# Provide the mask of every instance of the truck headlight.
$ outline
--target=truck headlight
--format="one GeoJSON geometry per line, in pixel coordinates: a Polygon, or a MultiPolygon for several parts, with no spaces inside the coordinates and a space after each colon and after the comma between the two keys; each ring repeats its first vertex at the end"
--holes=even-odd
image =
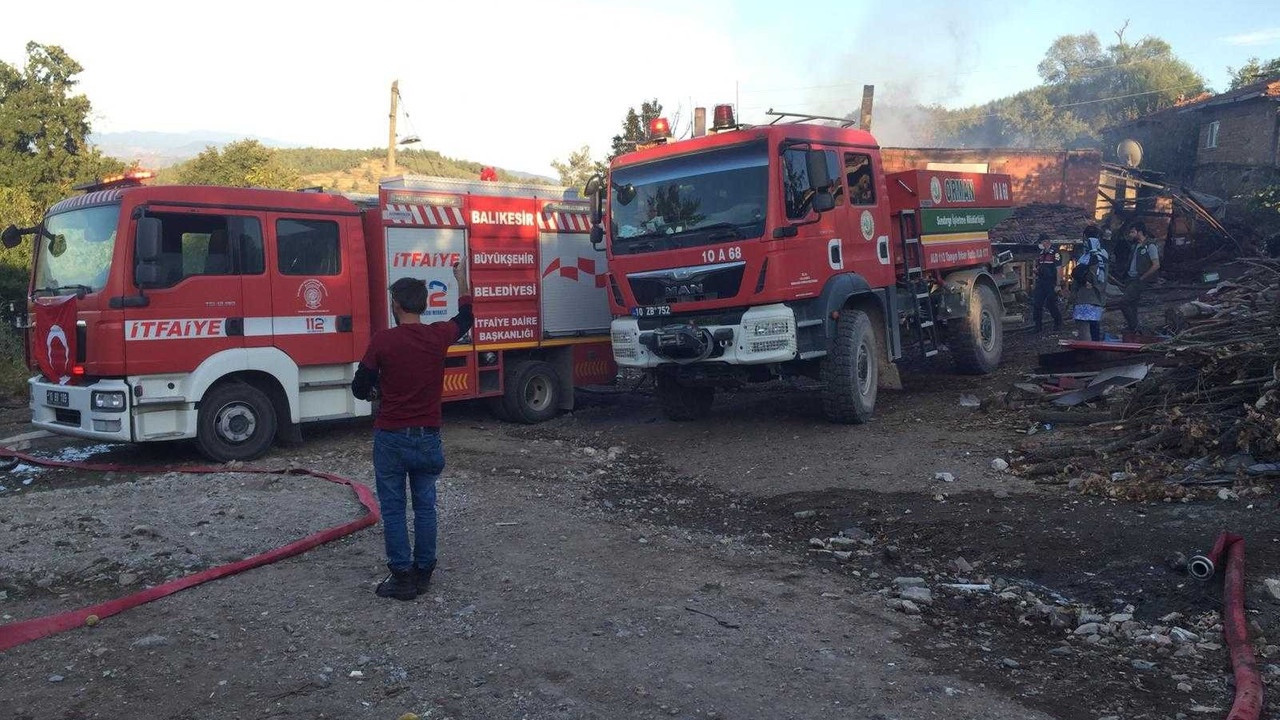
{"type": "Polygon", "coordinates": [[[785,320],[766,320],[754,322],[751,330],[751,334],[757,337],[783,335],[789,334],[791,330],[791,325],[789,321],[785,320]]]}
{"type": "Polygon", "coordinates": [[[94,391],[91,395],[91,408],[96,411],[113,412],[119,412],[125,410],[125,396],[123,392],[117,391],[94,391]]]}

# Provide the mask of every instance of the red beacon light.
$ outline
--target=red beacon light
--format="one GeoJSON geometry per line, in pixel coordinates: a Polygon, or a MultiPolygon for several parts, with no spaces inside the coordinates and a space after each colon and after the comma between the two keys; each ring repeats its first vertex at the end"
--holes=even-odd
{"type": "Polygon", "coordinates": [[[140,186],[143,180],[152,179],[155,175],[153,171],[139,170],[133,170],[100,178],[89,182],[74,186],[73,190],[89,192],[115,187],[132,186],[140,186]]]}
{"type": "Polygon", "coordinates": [[[733,106],[729,104],[721,104],[714,107],[712,130],[724,130],[736,128],[737,126],[734,116],[733,106]]]}
{"type": "Polygon", "coordinates": [[[662,117],[658,117],[650,120],[649,125],[649,136],[651,140],[664,140],[671,136],[671,132],[670,125],[667,119],[662,117]]]}

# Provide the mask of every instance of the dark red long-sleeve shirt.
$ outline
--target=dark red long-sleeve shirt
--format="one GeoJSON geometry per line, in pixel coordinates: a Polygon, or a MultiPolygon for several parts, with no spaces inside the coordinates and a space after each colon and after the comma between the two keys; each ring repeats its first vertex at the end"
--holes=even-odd
{"type": "Polygon", "coordinates": [[[470,295],[459,299],[459,312],[450,321],[427,324],[408,324],[377,331],[372,338],[352,384],[352,392],[359,399],[370,400],[376,386],[381,402],[374,425],[378,429],[393,430],[411,427],[440,427],[444,366],[444,360],[449,347],[470,330],[473,322],[470,295]]]}

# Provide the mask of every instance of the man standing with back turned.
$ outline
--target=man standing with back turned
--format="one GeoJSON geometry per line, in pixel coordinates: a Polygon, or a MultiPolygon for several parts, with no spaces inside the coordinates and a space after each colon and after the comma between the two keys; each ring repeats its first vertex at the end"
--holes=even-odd
{"type": "Polygon", "coordinates": [[[448,348],[472,328],[473,318],[465,266],[455,265],[453,270],[459,293],[459,311],[450,321],[424,324],[420,321],[427,302],[427,284],[418,278],[401,278],[389,287],[397,326],[374,333],[351,386],[354,396],[363,400],[381,399],[374,425],[373,458],[389,574],[375,589],[378,596],[410,601],[425,591],[436,565],[437,523],[436,506],[436,481],[445,464],[440,433],[444,361],[448,348]],[[406,524],[406,478],[414,510],[414,540],[412,554],[406,524]]]}

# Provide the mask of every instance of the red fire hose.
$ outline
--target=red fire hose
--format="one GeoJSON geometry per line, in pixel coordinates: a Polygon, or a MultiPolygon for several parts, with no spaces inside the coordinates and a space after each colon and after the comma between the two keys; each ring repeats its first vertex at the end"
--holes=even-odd
{"type": "MultiPolygon", "coordinates": [[[[0,625],[0,653],[40,638],[77,627],[94,624],[99,620],[143,604],[200,584],[284,559],[378,523],[379,514],[373,493],[366,485],[339,476],[307,469],[275,470],[255,468],[195,467],[149,468],[146,472],[177,472],[203,474],[232,472],[257,474],[306,475],[350,487],[366,510],[364,515],[352,521],[317,532],[293,542],[235,562],[211,568],[119,598],[71,611],[0,625]]],[[[0,458],[16,458],[34,465],[104,472],[136,469],[115,464],[56,461],[36,457],[5,448],[0,448],[0,458]]]]}
{"type": "Polygon", "coordinates": [[[1196,556],[1189,561],[1188,569],[1193,576],[1203,580],[1211,579],[1225,550],[1227,554],[1223,594],[1223,631],[1232,663],[1235,682],[1235,698],[1227,720],[1259,720],[1263,703],[1263,684],[1257,667],[1253,648],[1248,639],[1248,630],[1244,610],[1244,581],[1245,543],[1241,536],[1223,531],[1217,538],[1212,550],[1205,556],[1196,556]]]}

